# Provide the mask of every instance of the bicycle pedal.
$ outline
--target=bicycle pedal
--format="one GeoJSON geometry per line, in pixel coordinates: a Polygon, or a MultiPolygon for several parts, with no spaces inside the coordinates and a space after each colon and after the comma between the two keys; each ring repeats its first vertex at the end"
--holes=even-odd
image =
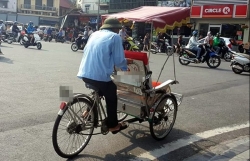
{"type": "Polygon", "coordinates": [[[109,128],[108,128],[106,123],[107,121],[106,117],[105,119],[101,121],[101,132],[103,135],[107,135],[109,131],[109,128]]]}

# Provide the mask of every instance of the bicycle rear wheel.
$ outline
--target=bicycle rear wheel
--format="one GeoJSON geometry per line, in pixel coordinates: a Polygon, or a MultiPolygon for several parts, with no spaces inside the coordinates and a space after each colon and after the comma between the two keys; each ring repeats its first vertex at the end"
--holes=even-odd
{"type": "Polygon", "coordinates": [[[164,96],[166,97],[162,100],[161,101],[156,108],[153,114],[153,117],[150,123],[149,122],[150,128],[150,132],[152,137],[157,140],[163,140],[169,134],[172,129],[174,125],[177,113],[177,103],[173,97],[169,96],[164,96]]]}
{"type": "Polygon", "coordinates": [[[87,145],[90,140],[93,133],[94,127],[94,114],[93,110],[92,105],[87,99],[83,98],[74,98],[73,102],[67,104],[66,108],[63,114],[58,116],[55,122],[53,129],[52,136],[52,140],[54,149],[58,155],[64,158],[71,158],[79,154],[87,145]],[[87,108],[90,109],[90,110],[87,117],[86,115],[85,118],[82,118],[83,111],[87,110],[87,108]]]}

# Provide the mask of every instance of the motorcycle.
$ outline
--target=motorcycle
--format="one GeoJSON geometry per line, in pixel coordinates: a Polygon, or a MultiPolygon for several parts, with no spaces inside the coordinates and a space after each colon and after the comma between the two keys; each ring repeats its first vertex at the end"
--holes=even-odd
{"type": "Polygon", "coordinates": [[[192,50],[188,48],[181,48],[180,54],[179,56],[179,60],[180,64],[185,65],[187,65],[191,63],[202,63],[206,62],[209,67],[212,68],[216,68],[220,66],[221,62],[220,56],[216,55],[215,52],[214,52],[210,49],[210,45],[206,44],[204,45],[200,45],[198,46],[202,49],[201,52],[201,61],[197,61],[196,57],[196,53],[198,52],[192,50]]]}
{"type": "Polygon", "coordinates": [[[158,42],[151,42],[151,46],[150,51],[154,54],[163,52],[167,54],[170,54],[171,53],[173,49],[171,45],[169,44],[169,40],[164,38],[164,42],[165,42],[164,46],[161,42],[159,47],[157,43],[158,42]]]}
{"type": "Polygon", "coordinates": [[[143,40],[140,35],[139,38],[135,38],[134,41],[135,39],[135,43],[138,47],[140,51],[142,51],[144,46],[143,40]]]}
{"type": "Polygon", "coordinates": [[[38,32],[33,32],[33,34],[34,38],[32,43],[30,43],[30,41],[31,37],[29,36],[27,35],[29,34],[25,34],[23,40],[23,44],[25,48],[28,48],[30,46],[36,46],[39,51],[42,47],[41,41],[40,40],[40,36],[36,33],[38,32]]]}
{"type": "Polygon", "coordinates": [[[64,37],[58,36],[58,33],[55,38],[55,42],[59,42],[64,43],[65,41],[64,37]]]}
{"type": "Polygon", "coordinates": [[[50,35],[45,34],[43,38],[43,39],[46,43],[47,41],[51,42],[52,40],[52,36],[50,35]]]}
{"type": "Polygon", "coordinates": [[[83,50],[86,44],[83,42],[81,46],[81,43],[79,43],[81,40],[83,36],[78,36],[75,41],[76,42],[73,42],[71,46],[71,50],[75,52],[79,50],[83,50]]]}
{"type": "Polygon", "coordinates": [[[220,43],[219,46],[221,49],[219,54],[221,57],[222,58],[226,61],[229,62],[231,61],[233,52],[232,51],[226,44],[224,40],[225,39],[220,39],[220,43]]]}
{"type": "Polygon", "coordinates": [[[250,55],[241,53],[235,53],[233,56],[233,57],[231,61],[232,71],[236,74],[241,74],[243,72],[250,72],[250,55]]]}
{"type": "Polygon", "coordinates": [[[9,33],[9,36],[7,40],[7,43],[10,44],[14,42],[19,42],[21,46],[22,44],[23,46],[23,33],[19,32],[18,31],[16,38],[14,34],[15,33],[9,33]]]}
{"type": "Polygon", "coordinates": [[[134,51],[136,51],[140,52],[140,50],[138,46],[136,45],[135,40],[131,37],[127,37],[126,40],[129,44],[126,44],[125,46],[125,50],[134,51]]]}

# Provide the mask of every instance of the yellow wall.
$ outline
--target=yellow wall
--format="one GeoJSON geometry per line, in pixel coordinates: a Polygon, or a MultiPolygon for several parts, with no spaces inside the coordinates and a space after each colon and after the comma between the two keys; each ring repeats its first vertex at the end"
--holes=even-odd
{"type": "MultiPolygon", "coordinates": [[[[60,3],[59,5],[60,0],[54,0],[53,7],[57,7],[55,8],[59,9],[60,3]]],[[[24,4],[24,0],[17,0],[18,5],[17,3],[18,9],[18,11],[21,7],[21,4],[24,4]]],[[[42,0],[42,4],[43,4],[47,5],[47,0],[42,0]]],[[[31,0],[31,5],[35,5],[35,0],[31,0]]]]}

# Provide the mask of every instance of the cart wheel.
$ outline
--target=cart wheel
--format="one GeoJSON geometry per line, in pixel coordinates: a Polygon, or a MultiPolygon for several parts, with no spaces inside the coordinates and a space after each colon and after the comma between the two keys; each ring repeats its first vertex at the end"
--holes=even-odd
{"type": "Polygon", "coordinates": [[[156,108],[153,114],[153,116],[149,123],[150,127],[150,132],[152,137],[157,140],[162,140],[169,134],[172,129],[174,125],[177,114],[177,107],[176,98],[175,100],[174,96],[165,96],[167,97],[163,98],[156,108]]]}

